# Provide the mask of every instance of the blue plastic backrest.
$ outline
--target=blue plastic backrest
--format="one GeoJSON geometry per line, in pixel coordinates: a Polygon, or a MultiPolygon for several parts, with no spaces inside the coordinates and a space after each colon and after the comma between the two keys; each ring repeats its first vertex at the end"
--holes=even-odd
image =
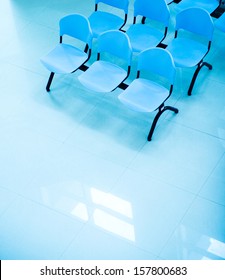
{"type": "Polygon", "coordinates": [[[125,14],[129,13],[128,12],[129,0],[95,0],[96,5],[97,4],[101,2],[103,3],[117,8],[120,9],[124,10],[125,14]]]}
{"type": "Polygon", "coordinates": [[[123,32],[118,30],[111,30],[103,33],[98,37],[98,51],[99,53],[103,52],[107,52],[124,60],[130,65],[131,63],[132,53],[132,49],[129,38],[126,33],[123,32]]]}
{"type": "Polygon", "coordinates": [[[139,54],[138,59],[138,69],[139,71],[144,70],[149,71],[153,73],[161,76],[165,78],[172,84],[174,83],[175,76],[176,70],[172,56],[167,50],[160,48],[155,47],[157,48],[151,48],[143,51],[139,54]]]}
{"type": "Polygon", "coordinates": [[[78,14],[72,14],[62,18],[59,23],[60,29],[60,36],[67,35],[73,37],[82,41],[86,43],[91,47],[92,41],[92,33],[89,21],[88,20],[85,16],[78,14]]]}
{"type": "Polygon", "coordinates": [[[144,16],[150,19],[159,21],[163,23],[164,23],[165,26],[168,26],[169,23],[170,13],[168,6],[165,1],[166,0],[135,0],[134,5],[134,15],[135,17],[139,15],[142,16],[144,16]]]}
{"type": "Polygon", "coordinates": [[[202,36],[207,38],[210,42],[212,40],[214,28],[214,24],[210,15],[207,11],[201,8],[194,7],[183,10],[178,15],[177,13],[176,20],[176,30],[183,29],[202,36]]]}

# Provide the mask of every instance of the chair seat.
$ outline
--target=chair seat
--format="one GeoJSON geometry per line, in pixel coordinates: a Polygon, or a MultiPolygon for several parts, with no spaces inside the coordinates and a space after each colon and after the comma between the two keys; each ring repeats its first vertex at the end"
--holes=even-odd
{"type": "Polygon", "coordinates": [[[192,7],[197,7],[202,8],[209,12],[211,14],[219,5],[219,1],[217,0],[183,0],[177,5],[176,5],[179,10],[183,10],[192,7]]]}
{"type": "Polygon", "coordinates": [[[158,45],[162,40],[164,36],[164,34],[158,30],[146,25],[142,24],[134,24],[129,27],[129,28],[126,33],[130,39],[131,44],[133,51],[138,52],[140,52],[148,48],[154,47],[158,45]]]}
{"type": "Polygon", "coordinates": [[[70,73],[74,71],[78,68],[88,59],[88,55],[83,51],[77,48],[67,44],[62,44],[57,45],[49,54],[48,53],[45,57],[41,58],[41,61],[46,68],[51,72],[62,74],[65,73],[70,73]]]}
{"type": "Polygon", "coordinates": [[[125,21],[121,18],[113,14],[105,12],[99,11],[95,11],[97,12],[92,13],[90,17],[89,18],[90,25],[93,33],[93,37],[97,37],[102,33],[108,30],[114,30],[120,29],[124,22],[125,21]]]}
{"type": "Polygon", "coordinates": [[[141,112],[150,112],[154,111],[166,100],[169,95],[169,90],[162,86],[152,81],[140,78],[134,80],[124,92],[118,96],[119,100],[131,109],[141,112]]]}
{"type": "Polygon", "coordinates": [[[170,52],[174,60],[175,65],[178,67],[193,67],[197,65],[204,57],[206,54],[208,50],[207,46],[193,40],[185,38],[176,38],[170,43],[166,49],[170,52]]]}
{"type": "Polygon", "coordinates": [[[114,64],[106,61],[97,61],[92,64],[88,70],[87,70],[78,77],[79,81],[87,88],[94,91],[101,92],[110,92],[114,90],[127,76],[127,72],[125,70],[114,64]]]}

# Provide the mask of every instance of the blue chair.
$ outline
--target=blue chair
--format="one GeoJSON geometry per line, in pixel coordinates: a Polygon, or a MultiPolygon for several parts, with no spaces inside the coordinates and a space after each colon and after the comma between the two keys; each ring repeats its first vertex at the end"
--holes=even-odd
{"type": "Polygon", "coordinates": [[[214,12],[220,5],[222,1],[223,0],[182,0],[177,6],[177,7],[179,10],[183,10],[191,7],[195,7],[202,8],[208,11],[210,14],[214,12]]]}
{"type": "Polygon", "coordinates": [[[142,52],[138,55],[137,78],[129,85],[127,89],[118,96],[119,100],[125,105],[129,108],[136,111],[144,113],[149,113],[157,110],[158,111],[154,119],[150,130],[148,136],[148,141],[151,141],[154,130],[159,119],[163,112],[170,110],[178,114],[178,109],[173,107],[164,105],[165,101],[171,96],[173,90],[173,86],[175,78],[176,69],[171,54],[167,50],[160,48],[152,48],[146,50],[142,52]],[[167,86],[163,84],[161,78],[157,83],[155,78],[153,79],[141,78],[139,77],[143,70],[146,76],[146,71],[151,73],[156,74],[156,76],[162,77],[168,82],[167,86]]]}
{"type": "Polygon", "coordinates": [[[121,84],[128,76],[130,72],[131,63],[132,55],[132,51],[129,39],[127,35],[123,32],[118,30],[111,30],[103,33],[98,37],[97,44],[97,60],[84,72],[78,77],[79,81],[87,88],[94,91],[99,92],[111,92],[121,84]],[[123,63],[123,67],[118,64],[123,63]],[[104,59],[101,58],[104,54],[104,59]],[[126,70],[124,69],[126,64],[126,70]]]}
{"type": "Polygon", "coordinates": [[[89,59],[91,54],[92,38],[92,33],[89,22],[87,18],[79,14],[72,14],[62,18],[59,23],[60,33],[60,43],[52,50],[45,56],[40,59],[42,63],[51,73],[47,84],[46,89],[49,93],[52,81],[55,73],[60,74],[72,73],[80,67],[89,59]],[[80,41],[84,45],[82,49],[80,47],[69,44],[62,43],[64,35],[74,38],[80,41]]]}
{"type": "Polygon", "coordinates": [[[89,17],[89,19],[92,31],[95,38],[99,36],[102,33],[109,30],[113,30],[120,29],[126,24],[128,11],[129,1],[130,0],[95,0],[95,10],[89,17]],[[124,13],[124,18],[110,12],[106,11],[99,10],[99,4],[100,2],[106,5],[111,7],[116,8],[124,13]]]}
{"type": "Polygon", "coordinates": [[[175,35],[174,39],[168,44],[167,49],[172,55],[175,63],[176,67],[186,68],[193,67],[197,67],[195,71],[188,90],[188,95],[191,95],[193,87],[199,72],[203,66],[209,67],[207,68],[211,70],[213,66],[203,60],[209,51],[211,46],[212,36],[213,38],[214,25],[211,17],[207,11],[203,9],[192,7],[184,10],[177,14],[176,18],[175,35]],[[182,36],[186,34],[190,35],[188,37],[182,36]]]}
{"type": "Polygon", "coordinates": [[[130,40],[133,52],[140,52],[148,48],[154,47],[159,45],[166,36],[168,28],[170,16],[170,12],[166,3],[165,0],[135,0],[134,5],[134,16],[133,23],[126,32],[130,40]],[[145,23],[146,18],[150,20],[157,21],[160,26],[159,28],[153,27],[143,23],[145,23]],[[138,15],[142,17],[142,23],[136,23],[138,15]],[[163,31],[162,29],[163,26],[163,31]]]}

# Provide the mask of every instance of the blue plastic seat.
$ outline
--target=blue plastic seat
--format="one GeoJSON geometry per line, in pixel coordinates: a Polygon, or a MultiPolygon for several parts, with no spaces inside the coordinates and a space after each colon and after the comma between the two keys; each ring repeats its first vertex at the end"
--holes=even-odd
{"type": "Polygon", "coordinates": [[[192,8],[186,9],[177,14],[176,18],[175,35],[174,39],[168,44],[167,49],[172,55],[176,66],[181,68],[192,67],[197,67],[195,71],[188,90],[188,95],[191,95],[193,87],[199,72],[203,66],[209,67],[207,68],[211,70],[213,65],[203,61],[210,49],[214,29],[214,25],[210,15],[206,10],[199,8],[192,8]]]}
{"type": "Polygon", "coordinates": [[[46,55],[40,59],[43,65],[51,72],[46,88],[47,91],[50,91],[50,87],[55,73],[62,74],[71,73],[75,71],[86,62],[89,58],[91,54],[92,34],[89,22],[87,18],[82,15],[78,14],[74,14],[63,17],[59,23],[60,33],[60,43],[52,50],[46,55]],[[82,49],[80,47],[69,44],[66,44],[62,42],[64,35],[77,39],[84,45],[82,49]]]}
{"type": "Polygon", "coordinates": [[[182,0],[177,6],[178,9],[181,10],[186,9],[191,7],[195,7],[202,8],[208,11],[210,14],[214,12],[220,5],[222,1],[223,0],[182,0]]]}
{"type": "Polygon", "coordinates": [[[97,56],[97,60],[84,72],[78,77],[79,81],[87,88],[94,91],[99,92],[111,92],[121,84],[128,76],[130,72],[130,68],[132,55],[132,51],[129,39],[127,35],[123,32],[118,30],[111,30],[103,33],[98,37],[97,44],[98,52],[97,56]],[[115,61],[120,62],[125,66],[126,70],[122,66],[117,64],[115,61]],[[101,58],[104,53],[104,59],[101,58]]]}
{"type": "Polygon", "coordinates": [[[109,30],[113,30],[120,29],[126,24],[128,11],[129,1],[130,0],[95,0],[95,10],[89,17],[89,19],[92,31],[95,38],[99,36],[102,33],[109,30]],[[106,11],[99,10],[99,3],[103,3],[114,8],[116,8],[124,13],[124,18],[120,17],[120,16],[110,12],[106,11]]]}
{"type": "Polygon", "coordinates": [[[135,0],[134,5],[134,16],[133,23],[128,29],[126,33],[129,36],[133,52],[140,52],[148,48],[154,47],[160,44],[165,37],[167,33],[169,22],[170,17],[170,13],[167,5],[165,0],[135,0]],[[144,24],[146,18],[152,20],[156,21],[161,24],[159,28],[153,27],[150,25],[144,24]],[[138,15],[139,16],[143,17],[142,23],[136,23],[138,15]]]}
{"type": "Polygon", "coordinates": [[[171,54],[167,50],[160,48],[152,48],[146,50],[142,52],[138,55],[137,78],[129,85],[127,89],[118,96],[119,100],[125,105],[129,108],[136,111],[144,113],[149,113],[158,110],[158,111],[154,119],[150,130],[148,136],[148,141],[151,141],[153,133],[159,118],[165,110],[170,110],[178,114],[178,109],[173,107],[164,105],[165,101],[169,98],[172,93],[176,70],[171,54]],[[152,73],[156,74],[156,76],[159,76],[159,80],[146,78],[141,78],[140,75],[143,71],[146,76],[146,71],[152,73]],[[161,76],[170,84],[166,86],[162,83],[161,76]]]}

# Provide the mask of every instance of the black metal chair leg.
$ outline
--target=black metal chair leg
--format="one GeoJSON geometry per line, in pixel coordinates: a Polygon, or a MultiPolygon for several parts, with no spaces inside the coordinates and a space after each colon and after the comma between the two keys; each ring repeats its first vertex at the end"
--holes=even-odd
{"type": "Polygon", "coordinates": [[[48,82],[46,87],[46,91],[49,92],[50,91],[50,87],[55,73],[51,72],[50,76],[49,77],[48,82]]]}
{"type": "Polygon", "coordinates": [[[207,68],[210,70],[212,70],[212,65],[206,62],[203,62],[203,66],[209,67],[207,68]]]}
{"type": "Polygon", "coordinates": [[[152,137],[153,134],[157,123],[159,118],[164,111],[164,109],[163,111],[160,107],[159,110],[154,119],[150,130],[148,136],[147,140],[150,141],[151,141],[152,137]]]}
{"type": "Polygon", "coordinates": [[[179,111],[177,108],[170,106],[165,106],[164,109],[167,110],[173,111],[173,112],[177,114],[179,111]]]}
{"type": "Polygon", "coordinates": [[[152,137],[153,134],[157,123],[159,119],[163,112],[165,112],[167,110],[173,111],[173,112],[177,113],[180,111],[176,108],[171,106],[167,106],[163,107],[165,105],[163,105],[159,107],[159,110],[154,119],[150,130],[148,136],[147,140],[150,141],[151,141],[152,137]]]}
{"type": "Polygon", "coordinates": [[[201,69],[203,65],[204,64],[198,64],[198,65],[195,71],[190,84],[188,91],[188,96],[192,96],[191,95],[194,85],[195,82],[199,72],[201,69]]]}
{"type": "Polygon", "coordinates": [[[209,67],[207,68],[210,70],[212,70],[212,65],[206,62],[201,62],[203,63],[198,64],[197,68],[194,73],[191,83],[188,90],[188,96],[191,96],[194,85],[199,72],[203,66],[209,67]]]}

